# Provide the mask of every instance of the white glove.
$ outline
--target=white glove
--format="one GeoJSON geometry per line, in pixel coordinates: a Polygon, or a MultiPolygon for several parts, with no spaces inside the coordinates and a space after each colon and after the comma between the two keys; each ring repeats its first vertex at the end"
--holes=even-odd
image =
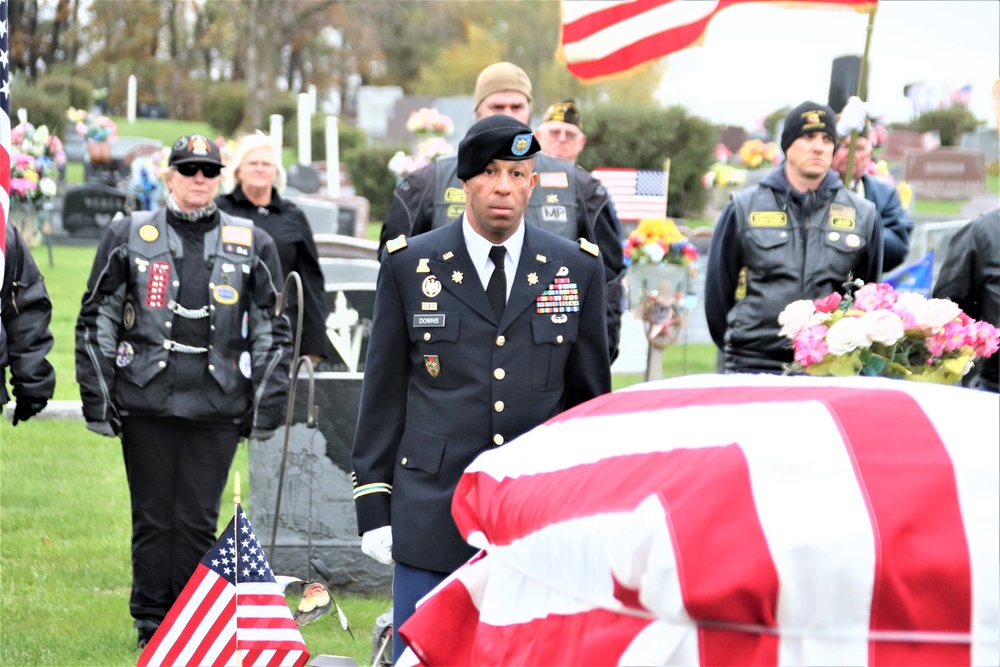
{"type": "Polygon", "coordinates": [[[849,136],[853,130],[861,131],[864,129],[867,116],[866,104],[858,96],[851,96],[848,100],[840,115],[837,125],[837,133],[839,137],[849,136]]]}
{"type": "Polygon", "coordinates": [[[392,556],[392,537],[391,526],[384,526],[379,528],[364,532],[362,536],[362,549],[363,553],[376,560],[384,564],[390,565],[394,563],[392,556]]]}

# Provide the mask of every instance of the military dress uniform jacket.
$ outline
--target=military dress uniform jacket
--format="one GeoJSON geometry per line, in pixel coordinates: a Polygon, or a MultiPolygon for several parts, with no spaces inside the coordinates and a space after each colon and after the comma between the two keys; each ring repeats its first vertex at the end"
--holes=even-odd
{"type": "Polygon", "coordinates": [[[6,376],[8,369],[15,399],[52,399],[56,381],[54,369],[46,358],[54,343],[50,327],[52,305],[39,269],[21,235],[13,224],[6,221],[6,245],[4,269],[0,286],[0,406],[7,404],[6,376]]]}
{"type": "Polygon", "coordinates": [[[783,165],[766,177],[759,184],[735,193],[720,217],[713,236],[706,276],[705,314],[713,340],[725,354],[725,367],[728,372],[782,373],[784,364],[794,360],[790,340],[779,336],[778,316],[791,301],[816,298],[843,291],[849,277],[877,283],[881,273],[882,241],[880,220],[873,204],[845,188],[835,172],[829,171],[818,189],[807,193],[795,193],[786,179],[783,165]]]}
{"type": "Polygon", "coordinates": [[[284,422],[291,358],[290,329],[286,317],[274,315],[280,268],[273,240],[247,220],[219,212],[218,223],[204,234],[204,258],[184,257],[181,237],[167,221],[165,208],[152,213],[140,212],[112,223],[99,247],[76,326],[76,362],[84,415],[88,421],[117,423],[122,415],[140,415],[242,423],[247,435],[250,429],[272,430],[284,422]],[[205,305],[193,310],[178,303],[181,286],[177,262],[204,260],[210,278],[194,299],[205,305]],[[205,340],[182,339],[178,332],[198,326],[205,332],[205,340]],[[207,320],[207,325],[188,325],[207,320]]]}
{"type": "MultiPolygon", "coordinates": [[[[589,173],[572,162],[543,153],[537,153],[535,167],[539,179],[525,212],[525,222],[571,240],[583,238],[598,246],[605,269],[608,337],[610,359],[614,360],[618,354],[622,298],[621,279],[624,273],[621,226],[608,193],[602,184],[589,173]]],[[[380,238],[380,249],[390,240],[402,234],[411,237],[452,223],[460,218],[465,209],[465,194],[457,174],[457,155],[443,156],[403,178],[394,191],[392,205],[385,218],[380,238]]]]}
{"type": "Polygon", "coordinates": [[[528,225],[503,318],[498,323],[464,242],[461,222],[409,239],[407,247],[383,254],[353,453],[355,497],[360,534],[391,523],[395,561],[437,572],[451,572],[476,552],[459,535],[451,514],[452,496],[463,469],[481,453],[503,444],[569,408],[610,391],[610,364],[607,356],[603,267],[591,243],[574,243],[528,225]],[[565,296],[562,307],[553,297],[565,296]]]}

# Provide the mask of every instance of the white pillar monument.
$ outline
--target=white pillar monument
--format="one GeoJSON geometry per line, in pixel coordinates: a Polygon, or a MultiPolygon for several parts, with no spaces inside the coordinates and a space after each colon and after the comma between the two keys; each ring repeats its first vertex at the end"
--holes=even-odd
{"type": "Polygon", "coordinates": [[[303,166],[310,165],[312,161],[311,150],[311,99],[309,93],[300,93],[298,96],[297,119],[298,149],[298,165],[303,166]]]}
{"type": "Polygon", "coordinates": [[[331,197],[340,197],[340,192],[339,141],[338,130],[338,116],[328,115],[326,119],[325,131],[326,151],[327,191],[331,197]]]}
{"type": "Polygon", "coordinates": [[[137,85],[137,80],[135,75],[130,75],[128,78],[127,89],[127,122],[130,124],[134,124],[136,120],[136,107],[137,85]]]}

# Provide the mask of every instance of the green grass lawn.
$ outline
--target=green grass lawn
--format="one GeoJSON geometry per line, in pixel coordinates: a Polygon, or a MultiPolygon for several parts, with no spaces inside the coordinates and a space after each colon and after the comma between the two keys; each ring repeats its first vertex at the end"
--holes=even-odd
{"type": "MultiPolygon", "coordinates": [[[[81,421],[32,420],[14,427],[0,418],[0,608],[3,640],[0,644],[0,666],[41,665],[133,665],[138,657],[128,606],[130,582],[130,540],[129,499],[119,441],[89,433],[81,421]]],[[[97,244],[54,247],[52,265],[45,246],[33,249],[53,303],[52,331],[56,343],[49,357],[57,372],[55,400],[80,400],[74,372],[74,324],[97,244]]],[[[376,617],[392,605],[386,597],[337,596],[354,629],[354,639],[328,615],[302,629],[312,654],[347,655],[363,666],[370,660],[372,628],[376,617]]],[[[711,344],[668,347],[664,352],[663,376],[715,371],[715,348],[711,344]]],[[[249,464],[246,445],[241,443],[231,474],[219,523],[220,532],[232,516],[233,477],[240,472],[245,498],[249,464]]],[[[641,374],[615,375],[615,390],[644,380],[641,374]]],[[[377,239],[379,224],[372,224],[369,234],[377,239]]]]}

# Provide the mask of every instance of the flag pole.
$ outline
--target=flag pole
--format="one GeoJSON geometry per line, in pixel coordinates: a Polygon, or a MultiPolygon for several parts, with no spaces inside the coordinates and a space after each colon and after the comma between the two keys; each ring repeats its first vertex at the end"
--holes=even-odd
{"type": "MultiPolygon", "coordinates": [[[[235,470],[234,487],[234,557],[234,604],[237,618],[239,614],[239,605],[238,601],[239,593],[239,588],[238,584],[239,576],[239,536],[240,532],[238,523],[239,511],[241,500],[241,493],[240,472],[235,470]]],[[[243,663],[242,654],[239,648],[239,633],[238,618],[236,620],[236,649],[237,667],[242,667],[243,663]]]]}
{"type": "MultiPolygon", "coordinates": [[[[867,86],[868,66],[868,60],[872,35],[877,8],[877,4],[873,4],[868,11],[869,16],[866,33],[866,37],[864,50],[860,65],[859,82],[857,92],[857,96],[864,101],[864,92],[867,86]]],[[[853,178],[853,165],[858,135],[858,130],[854,129],[851,133],[851,137],[844,181],[845,186],[849,188],[853,178]]]]}

